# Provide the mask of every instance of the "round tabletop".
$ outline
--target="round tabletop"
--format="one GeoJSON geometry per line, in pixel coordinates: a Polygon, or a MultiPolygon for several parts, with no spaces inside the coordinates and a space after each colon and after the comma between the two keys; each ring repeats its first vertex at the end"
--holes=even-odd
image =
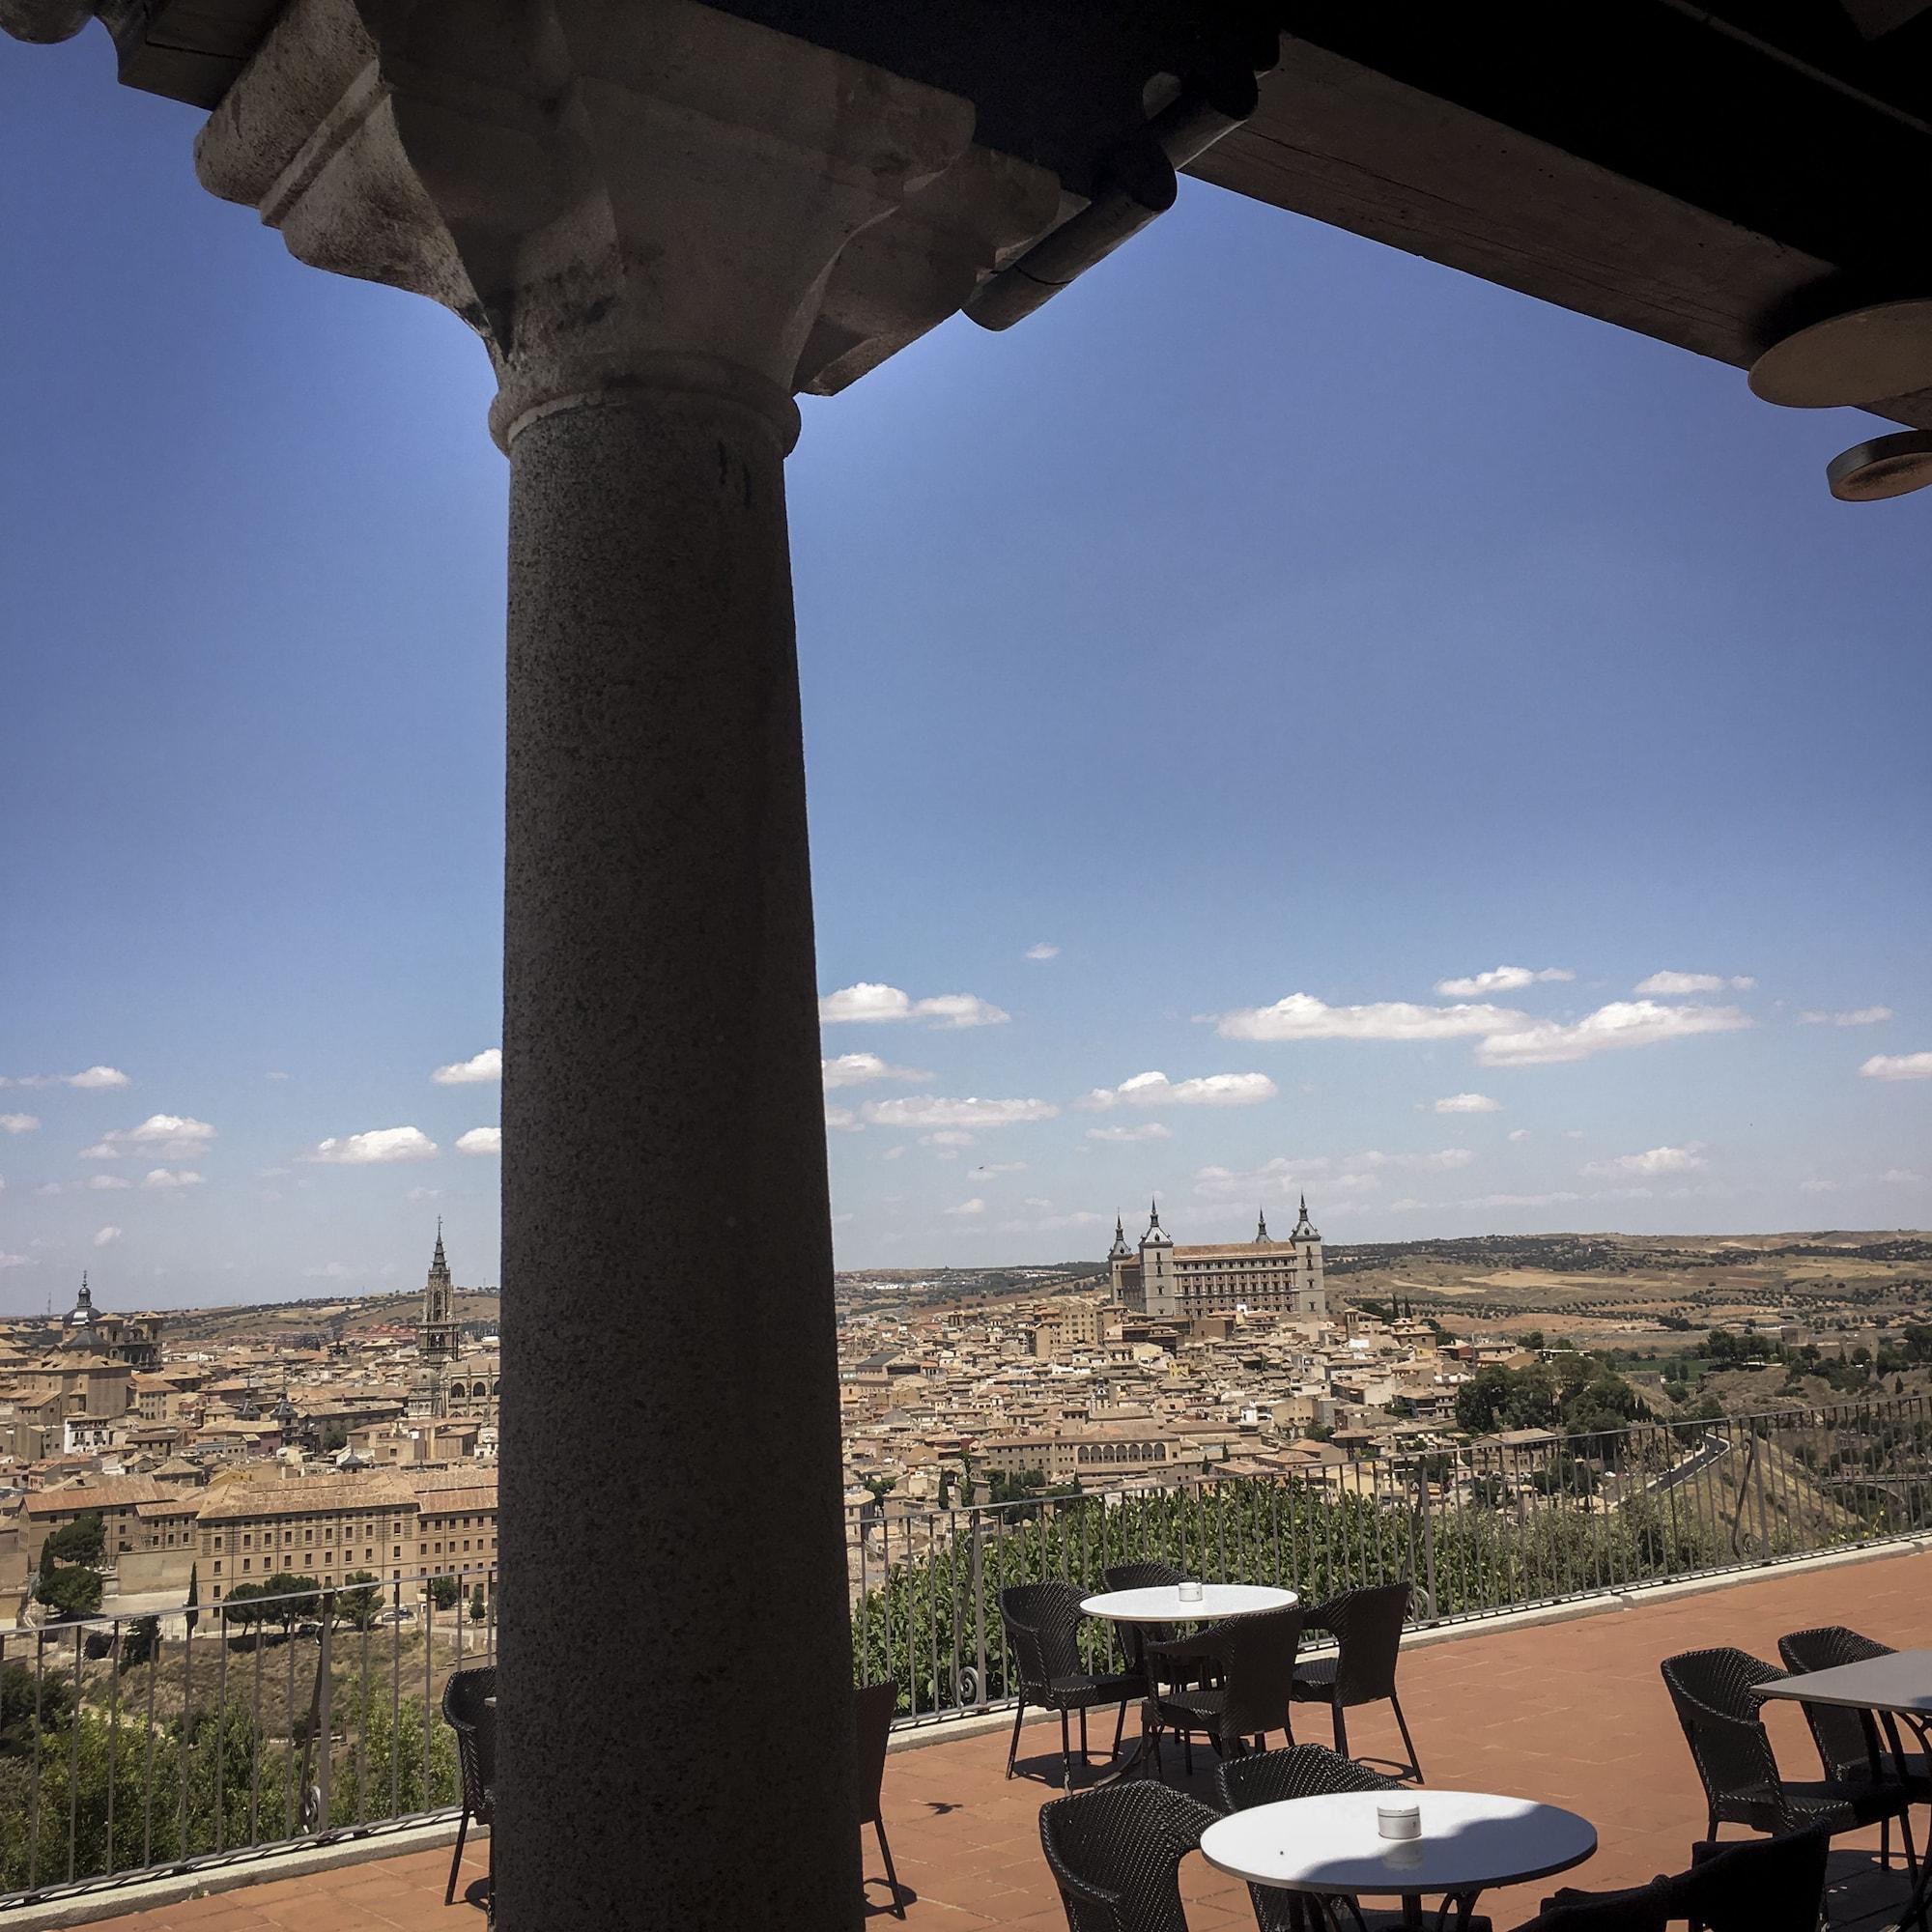
{"type": "Polygon", "coordinates": [[[1296,1592],[1281,1588],[1234,1584],[1203,1583],[1199,1599],[1181,1600],[1175,1585],[1108,1592],[1086,1598],[1079,1606],[1087,1614],[1118,1622],[1136,1623],[1172,1623],[1205,1621],[1292,1607],[1300,1601],[1296,1592]]]}
{"type": "Polygon", "coordinates": [[[1594,1855],[1598,1834],[1586,1819],[1564,1809],[1517,1798],[1429,1788],[1388,1791],[1318,1796],[1255,1806],[1220,1819],[1204,1832],[1199,1848],[1210,1865],[1252,1883],[1320,1893],[1357,1894],[1472,1892],[1492,1886],[1535,1880],[1571,1868],[1594,1855]],[[1410,1800],[1418,1806],[1422,1835],[1413,1840],[1392,1840],[1378,1834],[1378,1806],[1410,1800]]]}

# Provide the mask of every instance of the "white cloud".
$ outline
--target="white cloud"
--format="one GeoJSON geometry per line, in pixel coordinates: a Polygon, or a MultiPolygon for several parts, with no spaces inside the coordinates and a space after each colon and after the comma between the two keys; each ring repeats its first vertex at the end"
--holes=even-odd
{"type": "Polygon", "coordinates": [[[1028,1164],[1024,1162],[1014,1161],[982,1164],[975,1168],[974,1173],[997,1177],[1011,1173],[1026,1171],[1028,1164]]]}
{"type": "Polygon", "coordinates": [[[187,1188],[203,1184],[203,1176],[197,1172],[184,1169],[173,1170],[157,1167],[149,1171],[141,1182],[142,1188],[154,1190],[187,1188]]]}
{"type": "Polygon", "coordinates": [[[61,1194],[64,1190],[62,1183],[50,1180],[39,1184],[34,1190],[37,1196],[55,1196],[61,1194]]]}
{"type": "Polygon", "coordinates": [[[928,1095],[866,1103],[862,1114],[866,1122],[878,1126],[914,1128],[965,1127],[970,1128],[990,1127],[1053,1119],[1060,1111],[1056,1105],[1037,1099],[986,1099],[976,1097],[955,1098],[928,1095]]]}
{"type": "Polygon", "coordinates": [[[1601,1052],[1648,1046],[1690,1036],[1747,1029],[1754,1023],[1735,1007],[1667,1007],[1645,1001],[1610,1003],[1574,1023],[1541,1022],[1496,1033],[1479,1041],[1477,1061],[1490,1066],[1560,1064],[1584,1059],[1601,1052]]]}
{"type": "Polygon", "coordinates": [[[458,1137],[454,1144],[456,1151],[462,1154],[475,1156],[499,1156],[501,1150],[501,1132],[498,1126],[480,1126],[469,1130],[458,1137]]]}
{"type": "Polygon", "coordinates": [[[1237,1010],[1213,1017],[1217,1032],[1223,1037],[1264,1041],[1290,1041],[1321,1039],[1421,1040],[1491,1035],[1529,1024],[1526,1014],[1486,1004],[1427,1007],[1400,1001],[1334,1008],[1308,993],[1296,992],[1268,1007],[1237,1010]]]}
{"type": "Polygon", "coordinates": [[[892,1065],[874,1053],[857,1052],[821,1060],[822,1083],[826,1091],[878,1081],[923,1081],[934,1077],[929,1071],[892,1065]]]}
{"type": "Polygon", "coordinates": [[[1586,1164],[1582,1172],[1595,1175],[1634,1175],[1647,1177],[1703,1169],[1709,1165],[1700,1152],[1702,1144],[1693,1142],[1682,1147],[1662,1146],[1645,1151],[1586,1164]]]}
{"type": "Polygon", "coordinates": [[[1464,1208],[1486,1208],[1540,1207],[1577,1202],[1583,1197],[1574,1192],[1561,1190],[1538,1194],[1495,1193],[1463,1201],[1460,1205],[1464,1208]]]}
{"type": "Polygon", "coordinates": [[[1892,1185],[1924,1186],[1926,1182],[1924,1176],[1915,1172],[1895,1168],[1885,1171],[1878,1176],[1878,1179],[1882,1184],[1892,1185]]]}
{"type": "Polygon", "coordinates": [[[334,1280],[345,1279],[365,1274],[366,1270],[353,1267],[338,1261],[331,1261],[326,1264],[304,1268],[301,1273],[307,1278],[334,1280]]]}
{"type": "Polygon", "coordinates": [[[1808,1179],[1800,1183],[1800,1191],[1806,1194],[1819,1195],[1834,1193],[1840,1190],[1840,1183],[1833,1180],[1808,1179]]]}
{"type": "Polygon", "coordinates": [[[1284,1196],[1319,1182],[1323,1191],[1366,1191],[1378,1185],[1382,1171],[1451,1172],[1470,1165],[1477,1158],[1470,1149],[1447,1148],[1431,1151],[1393,1153],[1378,1150],[1367,1150],[1342,1156],[1277,1156],[1253,1170],[1237,1171],[1216,1166],[1203,1168],[1195,1174],[1195,1194],[1212,1200],[1250,1202],[1284,1196]]]}
{"type": "Polygon", "coordinates": [[[109,1131],[102,1140],[82,1151],[80,1159],[115,1159],[129,1151],[168,1159],[189,1158],[204,1152],[217,1131],[207,1122],[185,1117],[155,1114],[133,1128],[109,1131]]]}
{"type": "Polygon", "coordinates": [[[128,1076],[114,1067],[98,1065],[73,1074],[41,1074],[12,1077],[0,1076],[0,1089],[11,1088],[34,1089],[64,1085],[84,1091],[122,1088],[131,1084],[128,1076]]]}
{"type": "Polygon", "coordinates": [[[1091,1128],[1087,1132],[1086,1139],[1104,1144],[1127,1144],[1171,1139],[1171,1130],[1158,1122],[1151,1122],[1134,1126],[1114,1126],[1091,1128]]]}
{"type": "Polygon", "coordinates": [[[264,1077],[272,1082],[282,1082],[287,1080],[290,1076],[285,1070],[275,1069],[269,1069],[264,1077]]]}
{"type": "Polygon", "coordinates": [[[37,1130],[41,1124],[39,1118],[25,1113],[0,1113],[0,1129],[11,1135],[20,1135],[37,1130]]]}
{"type": "Polygon", "coordinates": [[[1842,1028],[1857,1027],[1886,1022],[1895,1017],[1892,1009],[1882,1005],[1844,1010],[1804,1010],[1798,1016],[1800,1024],[1832,1026],[1842,1028]]]}
{"type": "Polygon", "coordinates": [[[956,1206],[942,1210],[947,1216],[961,1218],[978,1217],[985,1212],[986,1204],[981,1198],[974,1197],[956,1206]]]}
{"type": "Polygon", "coordinates": [[[1528,1140],[1531,1136],[1531,1130],[1524,1128],[1520,1128],[1509,1131],[1507,1138],[1511,1143],[1519,1143],[1528,1140]]]}
{"type": "Polygon", "coordinates": [[[417,1185],[408,1189],[406,1197],[410,1202],[421,1202],[440,1198],[442,1190],[421,1185],[417,1185]]]}
{"type": "Polygon", "coordinates": [[[1140,1106],[1181,1105],[1231,1106],[1259,1104],[1276,1096],[1278,1090],[1273,1080],[1264,1073],[1229,1073],[1194,1077],[1175,1083],[1162,1071],[1149,1071],[1133,1076],[1114,1089],[1097,1088],[1077,1103],[1082,1109],[1103,1111],[1122,1103],[1140,1106]]]}
{"type": "Polygon", "coordinates": [[[1861,1065],[1860,1071],[1863,1077],[1886,1080],[1932,1079],[1932,1050],[1896,1056],[1874,1055],[1861,1065]]]}
{"type": "Polygon", "coordinates": [[[853,1109],[846,1107],[827,1107],[824,1112],[824,1122],[828,1130],[836,1131],[854,1132],[862,1130],[862,1124],[853,1109]]]}
{"type": "Polygon", "coordinates": [[[123,1231],[120,1227],[109,1225],[99,1228],[93,1237],[93,1245],[98,1248],[111,1244],[122,1238],[123,1231]]]}
{"type": "Polygon", "coordinates": [[[1053,1203],[1049,1198],[1037,1196],[1023,1197],[1022,1205],[1035,1209],[1043,1211],[1051,1209],[1053,1203]]]}
{"type": "Polygon", "coordinates": [[[31,1266],[38,1264],[31,1257],[0,1251],[0,1269],[31,1266]]]}
{"type": "Polygon", "coordinates": [[[99,1174],[90,1178],[86,1183],[88,1189],[94,1191],[101,1191],[129,1188],[132,1183],[118,1175],[99,1174]]]}
{"type": "Polygon", "coordinates": [[[436,1084],[446,1085],[477,1084],[500,1081],[502,1068],[502,1056],[500,1047],[490,1047],[464,1061],[437,1067],[430,1076],[436,1084]]]}
{"type": "Polygon", "coordinates": [[[1519,966],[1505,965],[1472,976],[1441,980],[1435,982],[1435,990],[1440,994],[1453,997],[1479,997],[1489,993],[1518,990],[1537,982],[1567,982],[1575,980],[1574,972],[1561,968],[1530,969],[1519,966]]]}
{"type": "Polygon", "coordinates": [[[1500,1111],[1502,1103],[1498,1100],[1477,1093],[1465,1092],[1436,1099],[1433,1104],[1433,1111],[1439,1115],[1476,1114],[1500,1111]]]}
{"type": "Polygon", "coordinates": [[[1754,977],[1678,972],[1665,970],[1653,974],[1633,988],[1637,995],[1678,995],[1720,992],[1728,989],[1742,991],[1753,989],[1757,983],[1754,977]]]}
{"type": "Polygon", "coordinates": [[[971,994],[942,994],[915,1000],[898,988],[877,982],[859,982],[820,998],[821,1024],[880,1023],[924,1020],[936,1028],[953,1030],[998,1024],[1008,1021],[1011,1015],[990,1003],[971,994]]]}
{"type": "Polygon", "coordinates": [[[920,1137],[920,1145],[957,1149],[975,1145],[974,1133],[961,1129],[942,1129],[920,1137]]]}
{"type": "Polygon", "coordinates": [[[1061,949],[1058,945],[1046,942],[1039,942],[1026,950],[1024,956],[1030,961],[1047,961],[1059,956],[1061,949]]]}
{"type": "Polygon", "coordinates": [[[425,1159],[438,1154],[437,1145],[413,1125],[410,1125],[325,1139],[303,1158],[311,1163],[358,1165],[425,1159]]]}
{"type": "Polygon", "coordinates": [[[903,1157],[906,1151],[905,1144],[895,1144],[883,1151],[879,1158],[884,1161],[892,1161],[903,1157]]]}

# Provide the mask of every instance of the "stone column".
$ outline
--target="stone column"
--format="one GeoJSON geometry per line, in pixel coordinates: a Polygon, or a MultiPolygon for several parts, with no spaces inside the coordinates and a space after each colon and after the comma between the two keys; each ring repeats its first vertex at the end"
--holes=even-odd
{"type": "Polygon", "coordinates": [[[941,318],[1057,213],[1059,185],[1039,171],[972,148],[969,103],[686,0],[295,0],[203,130],[197,165],[211,189],[256,205],[303,261],[429,293],[481,333],[500,376],[491,427],[511,459],[503,1141],[500,1719],[495,1854],[499,1923],[513,1932],[853,1927],[861,1915],[831,1267],[803,770],[781,464],[798,430],[794,387],[836,388],[941,318]]]}
{"type": "Polygon", "coordinates": [[[841,1926],[855,1921],[860,1880],[846,1787],[851,1719],[828,1217],[805,802],[781,466],[796,422],[791,402],[670,371],[660,384],[538,411],[511,434],[503,1224],[502,1671],[514,1690],[497,1861],[504,1926],[841,1926]]]}

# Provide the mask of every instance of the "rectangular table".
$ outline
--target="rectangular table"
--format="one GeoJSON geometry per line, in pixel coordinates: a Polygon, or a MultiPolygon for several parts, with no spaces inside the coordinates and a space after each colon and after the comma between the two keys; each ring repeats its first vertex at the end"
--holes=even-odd
{"type": "MultiPolygon", "coordinates": [[[[1903,1717],[1925,1739],[1924,1725],[1932,1719],[1932,1650],[1913,1649],[1891,1652],[1856,1662],[1792,1676],[1753,1687],[1757,1698],[1836,1706],[1873,1714],[1884,1722],[1888,1749],[1902,1764],[1905,1757],[1894,1719],[1903,1717]]],[[[1932,1932],[1926,1909],[1932,1902],[1932,1847],[1928,1847],[1907,1906],[1898,1922],[1901,1927],[1916,1922],[1923,1932],[1932,1932]]],[[[1875,1749],[1873,1769],[1875,1776],[1881,1770],[1875,1749]]]]}

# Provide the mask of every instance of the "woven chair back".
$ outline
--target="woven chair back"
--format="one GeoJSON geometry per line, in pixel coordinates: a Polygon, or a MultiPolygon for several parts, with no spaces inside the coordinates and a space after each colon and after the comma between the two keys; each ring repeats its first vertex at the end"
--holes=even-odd
{"type": "Polygon", "coordinates": [[[1333,1632],[1338,1645],[1335,1684],[1337,1701],[1345,1707],[1381,1701],[1394,1695],[1398,1654],[1410,1596],[1410,1586],[1406,1581],[1347,1592],[1323,1605],[1310,1619],[1333,1632]]]}
{"type": "Polygon", "coordinates": [[[1038,1816],[1042,1847],[1058,1881],[1071,1932],[1189,1932],[1178,1884],[1178,1867],[1217,1815],[1208,1807],[1158,1781],[1135,1779],[1066,1797],[1043,1805],[1038,1816]],[[1082,1887],[1109,1895],[1109,1904],[1080,1895],[1082,1887]]]}
{"type": "MultiPolygon", "coordinates": [[[[1869,1769],[1877,1741],[1876,1728],[1868,1714],[1844,1707],[1805,1702],[1801,1706],[1828,1776],[1869,1769]]],[[[1778,1642],[1780,1660],[1791,1674],[1805,1674],[1890,1654],[1889,1648],[1842,1626],[1813,1628],[1785,1634],[1778,1642]]]]}
{"type": "Polygon", "coordinates": [[[881,1792],[892,1721],[895,1709],[898,1685],[894,1678],[860,1687],[855,1693],[859,1815],[861,1825],[875,1823],[880,1817],[881,1792]]]}
{"type": "Polygon", "coordinates": [[[1000,1605],[1006,1638],[1023,1689],[1044,1690],[1054,1678],[1077,1674],[1081,1669],[1077,1634],[1081,1618],[1081,1593],[1068,1583],[1051,1581],[1007,1587],[1000,1594],[1000,1605]]]}
{"type": "Polygon", "coordinates": [[[1728,1798],[1778,1787],[1780,1776],[1752,1687],[1783,1678],[1786,1673],[1741,1650],[1725,1647],[1684,1653],[1662,1661],[1660,1668],[1712,1806],[1728,1798]]]}

